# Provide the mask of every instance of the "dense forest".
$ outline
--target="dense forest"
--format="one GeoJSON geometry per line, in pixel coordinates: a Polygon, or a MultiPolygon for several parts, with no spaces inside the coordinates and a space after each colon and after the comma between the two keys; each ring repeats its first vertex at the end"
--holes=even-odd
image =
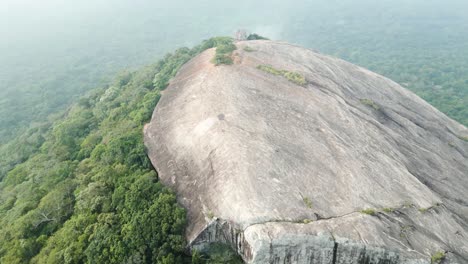
{"type": "Polygon", "coordinates": [[[2,152],[0,180],[0,263],[191,263],[238,263],[238,258],[228,250],[215,245],[213,252],[208,256],[196,253],[192,256],[186,256],[184,233],[186,220],[185,210],[177,204],[175,194],[160,184],[146,154],[142,136],[143,125],[150,120],[154,108],[160,97],[160,93],[183,64],[200,52],[212,47],[231,45],[231,38],[212,38],[192,49],[182,48],[166,56],[158,62],[134,72],[123,72],[109,85],[94,90],[67,109],[57,121],[38,125],[19,138],[7,145],[8,151],[2,152]]]}

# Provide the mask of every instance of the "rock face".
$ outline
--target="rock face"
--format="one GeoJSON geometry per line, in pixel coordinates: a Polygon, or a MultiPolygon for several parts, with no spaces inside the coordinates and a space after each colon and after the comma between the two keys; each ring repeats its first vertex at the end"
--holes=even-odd
{"type": "Polygon", "coordinates": [[[431,263],[431,257],[440,251],[445,263],[468,263],[468,142],[462,138],[468,136],[467,128],[455,122],[412,93],[386,78],[344,61],[289,44],[269,41],[245,41],[236,43],[233,65],[214,66],[210,61],[214,55],[214,50],[207,50],[183,66],[164,93],[155,110],[152,121],[145,128],[145,144],[162,182],[176,190],[180,202],[188,211],[189,222],[187,238],[192,248],[201,248],[214,241],[230,244],[249,263],[431,263]],[[260,65],[270,65],[275,69],[300,73],[307,81],[301,86],[281,76],[256,68],[260,65]]]}

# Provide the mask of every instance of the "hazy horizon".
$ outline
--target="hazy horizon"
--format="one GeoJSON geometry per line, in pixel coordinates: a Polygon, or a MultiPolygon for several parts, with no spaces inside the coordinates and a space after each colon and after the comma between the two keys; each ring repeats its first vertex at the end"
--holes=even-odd
{"type": "MultiPolygon", "coordinates": [[[[462,59],[455,54],[467,47],[468,23],[468,3],[464,1],[378,1],[291,1],[213,1],[209,0],[193,2],[176,1],[122,0],[77,1],[51,0],[42,1],[24,0],[5,0],[0,5],[0,33],[3,37],[0,46],[0,120],[4,124],[20,124],[25,127],[31,122],[64,107],[90,89],[100,85],[118,71],[129,68],[134,69],[139,66],[154,62],[164,54],[184,46],[192,46],[209,37],[221,35],[232,35],[238,29],[243,29],[263,35],[275,40],[282,40],[294,43],[345,59],[384,74],[389,75],[379,64],[381,60],[392,60],[399,56],[406,58],[406,53],[411,52],[423,57],[438,56],[451,57],[456,63],[462,59]],[[29,101],[33,109],[24,112],[20,104],[29,101]],[[69,83],[62,89],[63,82],[69,83]]],[[[396,58],[394,63],[408,63],[396,58]]]]}

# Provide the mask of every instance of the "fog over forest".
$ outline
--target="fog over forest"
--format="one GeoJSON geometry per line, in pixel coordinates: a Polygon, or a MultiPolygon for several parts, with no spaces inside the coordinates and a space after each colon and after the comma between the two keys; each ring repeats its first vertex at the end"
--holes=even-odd
{"type": "Polygon", "coordinates": [[[369,0],[351,1],[208,1],[163,1],[85,0],[81,1],[47,0],[42,1],[24,0],[8,0],[0,2],[0,33],[2,37],[0,44],[0,142],[12,137],[18,129],[29,126],[30,122],[40,122],[49,115],[57,112],[88,90],[97,86],[117,72],[154,62],[165,53],[183,46],[192,46],[209,37],[221,35],[231,36],[239,28],[264,35],[275,40],[282,40],[298,44],[351,61],[405,84],[436,106],[466,124],[466,109],[463,115],[441,104],[426,91],[437,84],[447,91],[444,97],[456,97],[466,103],[466,92],[457,88],[454,78],[466,80],[466,74],[459,69],[467,63],[468,29],[468,3],[462,0],[458,1],[417,0],[411,1],[373,1],[369,0]],[[452,79],[450,84],[427,79],[442,72],[452,79]],[[421,68],[425,68],[423,73],[419,74],[421,68]]]}

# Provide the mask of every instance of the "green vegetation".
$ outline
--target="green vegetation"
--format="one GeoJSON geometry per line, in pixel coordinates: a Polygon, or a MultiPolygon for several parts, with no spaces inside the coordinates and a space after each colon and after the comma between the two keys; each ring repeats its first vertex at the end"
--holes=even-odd
{"type": "Polygon", "coordinates": [[[221,64],[229,65],[233,64],[232,56],[232,52],[237,49],[236,48],[232,38],[224,37],[226,38],[221,37],[217,39],[217,46],[215,56],[213,59],[213,63],[216,65],[223,65],[221,64]]]}
{"type": "Polygon", "coordinates": [[[252,52],[256,51],[256,50],[248,46],[246,46],[242,49],[247,52],[252,52]]]}
{"type": "MultiPolygon", "coordinates": [[[[115,4],[123,13],[118,13],[112,5],[108,6],[109,11],[99,16],[83,16],[81,12],[75,12],[93,24],[118,16],[122,22],[118,27],[109,22],[99,30],[85,31],[91,27],[54,23],[68,29],[69,41],[63,41],[64,34],[52,34],[55,38],[41,38],[41,45],[32,40],[37,39],[36,34],[18,34],[20,41],[11,41],[7,35],[1,51],[0,90],[0,182],[0,257],[5,259],[5,255],[15,255],[6,250],[8,243],[14,244],[17,255],[26,254],[33,255],[47,244],[57,243],[57,249],[47,255],[62,255],[70,262],[88,246],[88,233],[93,232],[98,213],[83,217],[76,205],[84,196],[77,196],[85,186],[106,178],[104,187],[97,185],[96,192],[90,194],[96,201],[110,199],[106,196],[121,184],[108,184],[109,178],[118,177],[132,182],[136,177],[131,170],[127,176],[97,173],[102,165],[92,157],[81,159],[97,152],[94,146],[105,145],[101,149],[107,150],[109,141],[122,131],[126,132],[126,125],[135,131],[130,122],[124,125],[118,117],[129,113],[135,102],[132,98],[153,89],[163,89],[170,75],[161,74],[157,85],[152,84],[152,76],[146,76],[134,93],[125,88],[129,100],[122,99],[122,87],[133,86],[135,73],[123,72],[115,85],[107,86],[108,77],[123,67],[133,67],[149,62],[177,45],[199,39],[215,25],[226,25],[225,16],[214,16],[207,20],[198,19],[215,11],[195,2],[185,2],[187,12],[174,21],[170,4],[150,3],[143,9],[131,2],[124,8],[115,4]],[[45,197],[52,192],[67,193],[54,188],[69,179],[74,190],[70,199],[63,200],[71,209],[49,215],[36,209],[44,198],[43,207],[51,206],[45,197]],[[88,232],[78,238],[83,247],[64,248],[66,233],[74,234],[75,230],[88,232]],[[107,93],[108,103],[90,102],[89,98],[98,98],[110,87],[107,93]],[[35,215],[44,220],[36,228],[26,220],[35,215]],[[181,25],[198,20],[196,27],[188,31],[181,25]],[[62,144],[69,144],[75,150],[71,159],[62,144]],[[74,117],[78,120],[63,124],[61,129],[57,128],[62,121],[74,117]],[[77,134],[78,138],[66,137],[68,130],[77,134]],[[89,94],[78,102],[76,98],[86,93],[89,94]],[[87,127],[91,131],[76,132],[87,127]],[[114,119],[119,128],[112,128],[114,119]],[[137,13],[142,19],[129,15],[137,13]],[[76,112],[84,112],[79,119],[76,112]],[[96,173],[92,178],[90,168],[96,173]],[[85,108],[93,114],[85,114],[85,108]],[[99,117],[98,121],[92,121],[93,117],[99,117]],[[104,116],[108,122],[101,123],[104,116]],[[39,236],[30,233],[44,234],[39,236]]],[[[452,118],[468,126],[468,37],[467,20],[466,12],[453,15],[453,6],[442,2],[392,8],[400,4],[390,1],[373,6],[381,13],[389,15],[376,17],[365,12],[361,4],[353,2],[335,4],[324,10],[323,15],[309,16],[314,3],[304,2],[293,5],[287,2],[268,5],[258,4],[248,12],[242,11],[243,19],[252,23],[274,24],[278,16],[276,9],[284,17],[282,39],[345,59],[391,78],[414,92],[452,118]],[[354,17],[352,24],[348,20],[336,21],[334,17],[354,17]],[[321,27],[309,27],[319,22],[321,27]]],[[[124,119],[143,119],[151,115],[151,110],[144,110],[136,116],[124,119]]],[[[26,257],[1,261],[0,263],[28,262],[26,257]]],[[[218,40],[212,39],[199,48],[215,47],[218,40]]],[[[9,28],[15,25],[8,22],[6,33],[20,32],[9,28]]],[[[52,22],[47,29],[31,31],[46,33],[52,30],[52,22]]],[[[77,235],[69,237],[71,245],[76,245],[77,235]]],[[[157,98],[151,95],[146,103],[152,105],[157,98]]],[[[117,153],[126,151],[131,147],[116,151],[114,139],[112,148],[117,153]]],[[[254,33],[248,39],[263,39],[254,33]]],[[[242,9],[242,5],[234,3],[232,7],[242,9]]],[[[166,67],[167,73],[178,68],[166,67]]],[[[23,21],[26,16],[16,16],[23,21]]],[[[125,145],[125,138],[119,140],[125,145]]],[[[415,207],[409,202],[407,207],[415,207]]]]}
{"type": "Polygon", "coordinates": [[[391,213],[395,211],[395,209],[394,208],[390,208],[386,207],[387,208],[383,208],[382,211],[386,213],[391,213]]]}
{"type": "Polygon", "coordinates": [[[279,76],[283,76],[284,77],[290,81],[298,85],[303,86],[307,83],[305,77],[299,73],[295,72],[292,72],[284,70],[279,70],[270,65],[258,65],[257,68],[268,73],[279,76]]]}
{"type": "Polygon", "coordinates": [[[468,136],[457,136],[462,140],[468,142],[468,136]]]}
{"type": "Polygon", "coordinates": [[[445,252],[441,251],[438,251],[432,255],[431,258],[431,264],[438,264],[442,262],[445,258],[445,252]]]}
{"type": "Polygon", "coordinates": [[[298,85],[303,86],[306,84],[306,80],[304,76],[299,73],[295,72],[286,72],[282,75],[285,77],[290,81],[297,84],[298,85]]]}
{"type": "Polygon", "coordinates": [[[313,204],[311,200],[309,200],[311,199],[307,197],[303,197],[303,201],[305,205],[309,208],[312,208],[313,206],[313,204]]]}
{"type": "Polygon", "coordinates": [[[251,34],[247,37],[247,40],[269,40],[268,38],[261,36],[255,33],[251,34]]]}
{"type": "Polygon", "coordinates": [[[215,216],[213,212],[211,211],[210,210],[207,214],[207,216],[210,220],[214,218],[215,216]]]}
{"type": "Polygon", "coordinates": [[[429,208],[419,208],[418,211],[422,213],[426,213],[431,207],[427,207],[429,208]]]}
{"type": "Polygon", "coordinates": [[[135,72],[125,72],[109,85],[95,90],[75,104],[53,121],[38,125],[4,148],[10,152],[2,152],[2,166],[0,180],[0,263],[181,263],[191,259],[184,254],[185,248],[184,232],[186,221],[185,211],[177,204],[175,194],[160,184],[146,154],[142,134],[143,125],[150,120],[153,110],[160,97],[160,93],[184,63],[205,49],[218,46],[220,37],[205,41],[193,49],[181,48],[158,62],[135,72]]]}
{"type": "Polygon", "coordinates": [[[212,243],[205,252],[199,253],[201,252],[195,251],[192,254],[192,263],[195,264],[236,264],[240,264],[244,263],[237,253],[228,246],[220,243],[212,243]]]}
{"type": "Polygon", "coordinates": [[[360,99],[360,102],[365,105],[369,106],[376,110],[380,110],[380,106],[373,101],[369,99],[360,99]]]}
{"type": "Polygon", "coordinates": [[[193,250],[192,253],[192,258],[191,260],[192,264],[201,264],[206,262],[206,260],[202,254],[198,251],[197,250],[193,250]]]}
{"type": "Polygon", "coordinates": [[[258,65],[257,68],[268,73],[275,75],[282,76],[286,71],[279,70],[270,65],[258,65]]]}
{"type": "Polygon", "coordinates": [[[374,216],[378,213],[377,212],[375,209],[370,209],[371,208],[367,209],[364,209],[360,211],[361,213],[369,215],[374,216]]]}

